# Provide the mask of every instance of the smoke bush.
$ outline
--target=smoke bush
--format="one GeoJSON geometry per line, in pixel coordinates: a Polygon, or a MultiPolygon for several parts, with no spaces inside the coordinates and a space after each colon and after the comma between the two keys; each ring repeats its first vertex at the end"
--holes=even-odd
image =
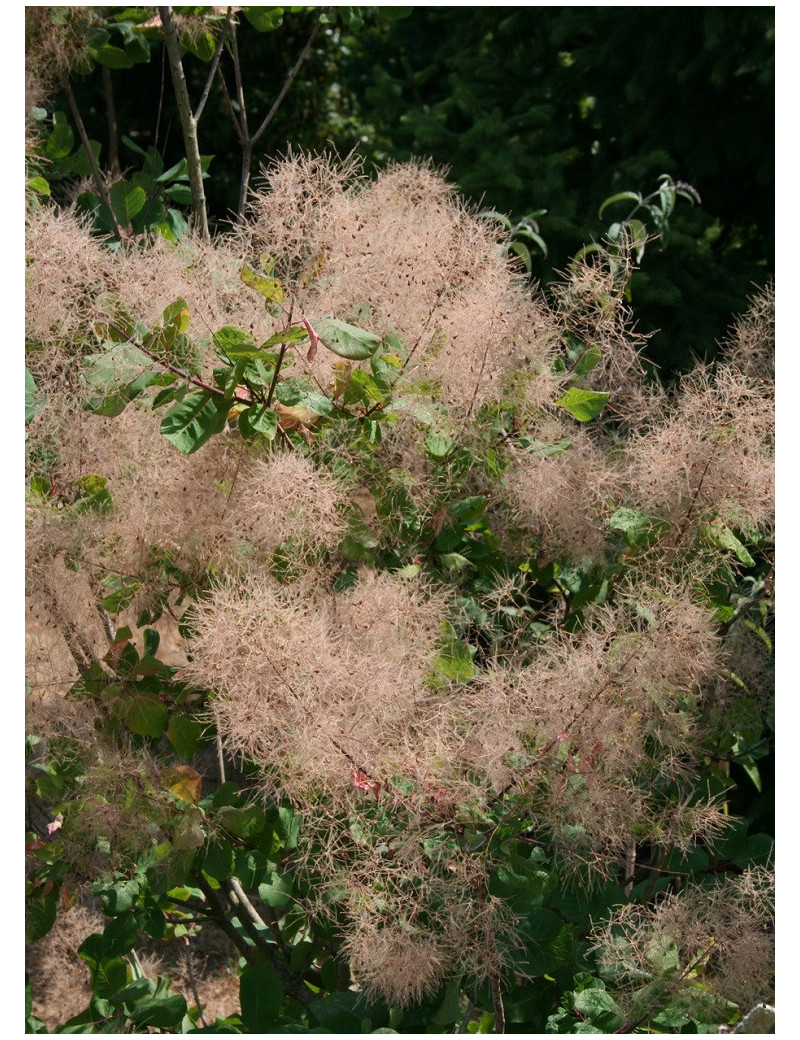
{"type": "MultiPolygon", "coordinates": [[[[290,156],[265,172],[243,228],[214,242],[134,243],[111,254],[68,212],[31,214],[28,247],[28,363],[41,404],[27,427],[30,613],[32,722],[55,748],[67,733],[77,742],[79,786],[63,790],[65,861],[101,870],[98,849],[140,876],[137,856],[158,854],[162,869],[215,906],[211,853],[233,833],[242,848],[253,838],[243,801],[194,799],[194,779],[164,780],[154,759],[193,761],[206,726],[273,815],[276,839],[262,851],[276,877],[293,877],[292,909],[268,888],[274,934],[302,913],[367,996],[408,1008],[460,979],[471,1002],[502,1010],[502,992],[586,965],[570,925],[583,919],[570,901],[613,889],[619,908],[594,936],[601,961],[639,978],[660,935],[677,944],[683,972],[713,933],[715,961],[703,961],[705,977],[739,1005],[769,988],[768,943],[758,931],[763,886],[737,878],[653,903],[652,881],[712,853],[729,822],[719,764],[746,754],[744,738],[726,742],[724,716],[732,707],[762,721],[765,697],[741,660],[742,632],[763,632],[774,482],[770,294],[758,297],[719,364],[693,372],[669,391],[647,376],[618,277],[601,265],[575,264],[552,299],[525,286],[496,242],[493,225],[475,216],[436,170],[418,165],[395,166],[369,180],[355,162],[290,156]],[[180,624],[182,668],[159,661],[157,624],[166,611],[180,624]],[[728,960],[744,935],[759,955],[740,978],[728,960]],[[74,704],[97,706],[97,727],[77,726],[74,704]],[[303,820],[290,841],[289,808],[303,820]],[[324,330],[343,326],[349,348],[324,330]]],[[[317,954],[295,973],[322,970],[326,955],[317,954]]]]}

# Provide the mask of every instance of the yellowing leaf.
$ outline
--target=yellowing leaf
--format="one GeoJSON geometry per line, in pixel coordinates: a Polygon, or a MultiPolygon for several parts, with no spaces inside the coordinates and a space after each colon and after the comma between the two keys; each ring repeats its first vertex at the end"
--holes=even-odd
{"type": "Polygon", "coordinates": [[[202,790],[202,775],[188,765],[175,765],[164,770],[161,777],[164,787],[179,799],[196,805],[199,801],[202,790]]]}

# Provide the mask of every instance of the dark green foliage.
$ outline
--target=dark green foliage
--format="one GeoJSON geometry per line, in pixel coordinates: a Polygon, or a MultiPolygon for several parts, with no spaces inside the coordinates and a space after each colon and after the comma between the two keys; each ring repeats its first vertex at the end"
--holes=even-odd
{"type": "Polygon", "coordinates": [[[548,281],[587,241],[587,231],[599,236],[605,229],[596,223],[598,207],[610,194],[647,185],[667,170],[695,186],[703,200],[703,209],[680,214],[667,249],[649,252],[645,270],[634,273],[630,292],[642,331],[663,330],[650,342],[649,355],[668,370],[689,367],[691,353],[708,356],[753,287],[767,282],[774,265],[773,139],[774,9],[489,7],[468,9],[427,7],[391,27],[360,36],[348,66],[367,132],[366,154],[402,159],[425,155],[446,166],[462,190],[475,201],[512,215],[536,209],[536,232],[547,245],[547,258],[535,247],[530,254],[535,275],[548,281]]]}

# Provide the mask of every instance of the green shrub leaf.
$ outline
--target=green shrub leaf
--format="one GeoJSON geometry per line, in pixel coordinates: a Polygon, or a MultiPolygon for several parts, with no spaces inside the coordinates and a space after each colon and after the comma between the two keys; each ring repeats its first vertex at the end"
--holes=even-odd
{"type": "Polygon", "coordinates": [[[371,358],[382,342],[379,337],[367,331],[334,318],[324,318],[315,322],[315,328],[323,344],[334,353],[343,358],[350,360],[365,360],[371,358]]]}
{"type": "Polygon", "coordinates": [[[187,456],[197,450],[213,436],[224,428],[231,401],[207,390],[190,394],[170,408],[161,423],[161,431],[164,437],[187,456]]]}
{"type": "Polygon", "coordinates": [[[271,969],[265,966],[250,966],[241,973],[239,993],[243,1025],[249,1033],[271,1033],[278,1021],[283,1000],[283,988],[279,979],[271,969]]]}
{"type": "Polygon", "coordinates": [[[556,400],[556,405],[565,409],[577,420],[581,422],[587,422],[597,417],[603,410],[610,397],[610,393],[600,392],[572,387],[556,400]]]}

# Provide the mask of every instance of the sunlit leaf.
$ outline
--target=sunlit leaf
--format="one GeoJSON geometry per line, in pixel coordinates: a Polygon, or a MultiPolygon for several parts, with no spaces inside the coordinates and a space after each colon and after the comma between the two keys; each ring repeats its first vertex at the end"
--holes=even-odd
{"type": "Polygon", "coordinates": [[[316,321],[315,327],[321,342],[331,351],[341,357],[351,360],[365,360],[370,358],[380,345],[381,341],[379,337],[367,331],[334,318],[324,318],[316,321]]]}
{"type": "Polygon", "coordinates": [[[555,404],[563,408],[577,420],[581,422],[587,422],[600,415],[611,395],[606,392],[600,392],[572,387],[556,400],[555,404]]]}
{"type": "Polygon", "coordinates": [[[202,775],[188,765],[175,765],[166,768],[161,775],[161,780],[165,788],[178,798],[196,805],[199,801],[202,789],[202,775]]]}
{"type": "Polygon", "coordinates": [[[246,264],[242,267],[240,275],[242,282],[262,295],[267,302],[279,304],[284,301],[285,295],[284,289],[280,280],[260,275],[246,264]]]}

